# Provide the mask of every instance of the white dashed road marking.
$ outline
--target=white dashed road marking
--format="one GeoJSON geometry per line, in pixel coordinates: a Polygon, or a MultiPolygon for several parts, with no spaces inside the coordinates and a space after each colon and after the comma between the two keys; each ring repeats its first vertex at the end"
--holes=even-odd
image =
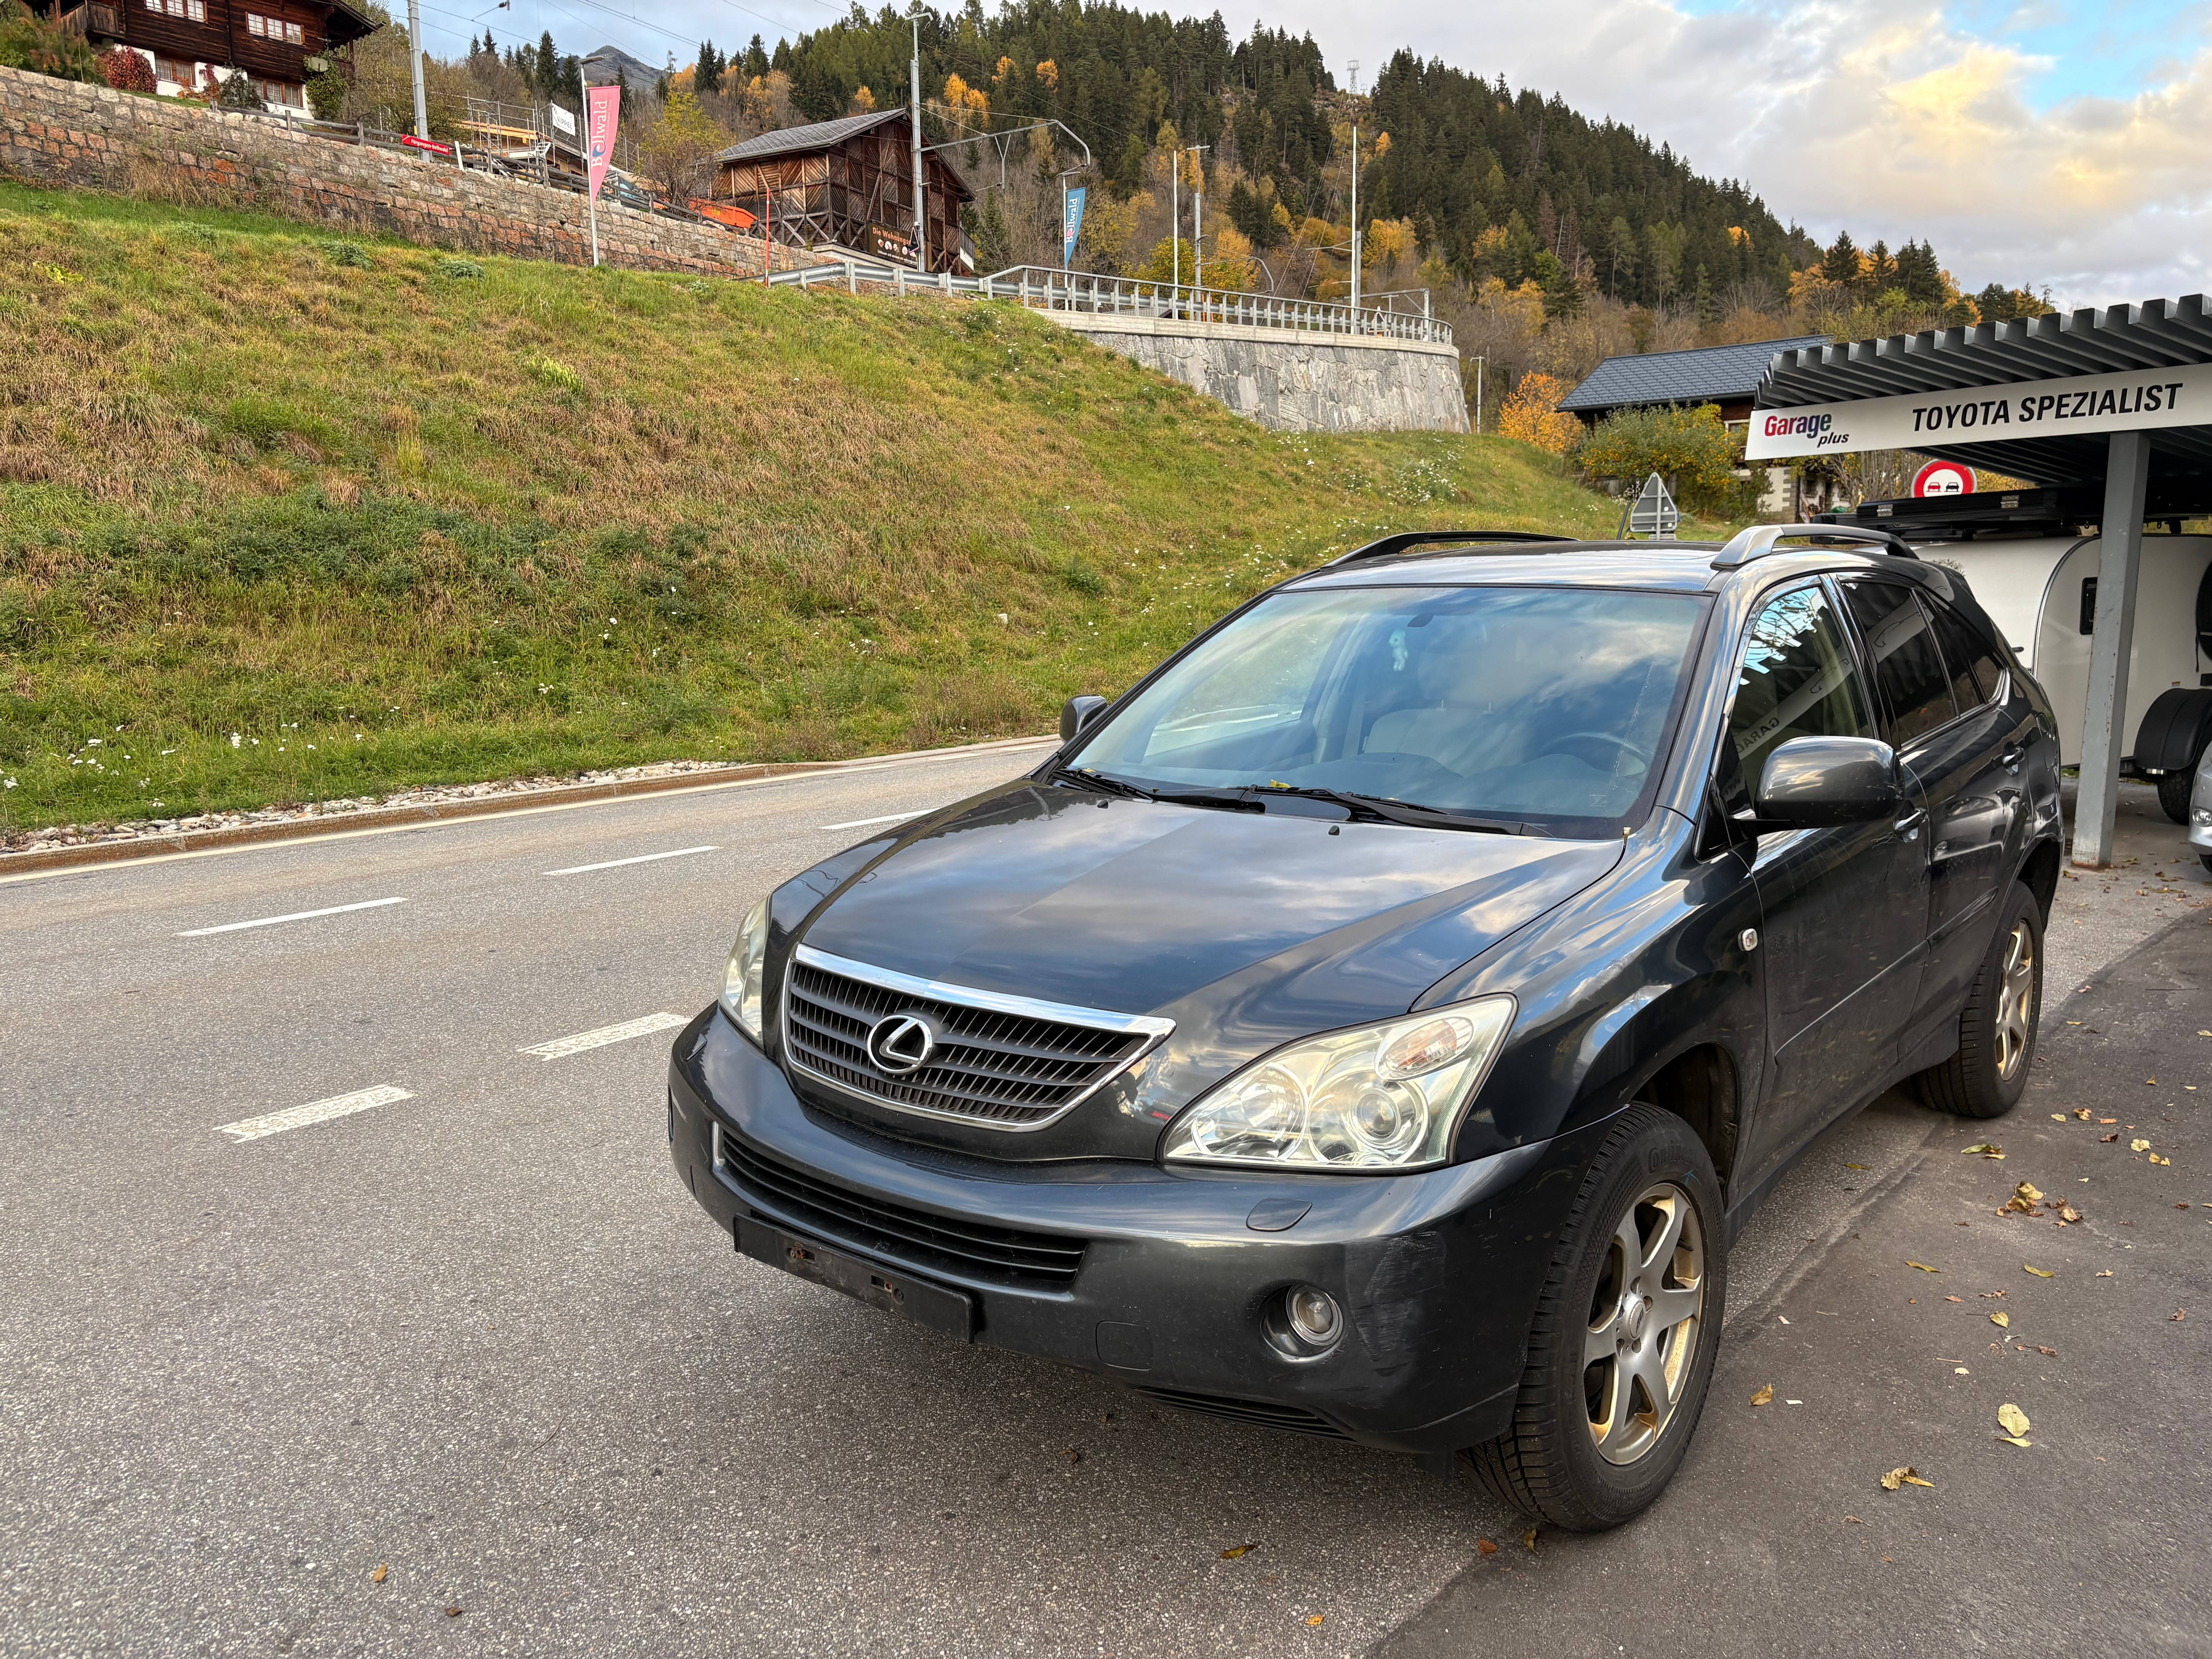
{"type": "Polygon", "coordinates": [[[687,1023],[687,1017],[663,1012],[620,1024],[580,1033],[540,1044],[520,1048],[519,1053],[537,1055],[550,1060],[682,1025],[687,1023]]]}
{"type": "Polygon", "coordinates": [[[330,915],[398,904],[408,901],[404,897],[395,896],[237,922],[181,932],[177,937],[199,937],[276,925],[330,915]]]}
{"type": "Polygon", "coordinates": [[[410,1091],[387,1085],[379,1085],[358,1091],[218,1127],[218,1132],[230,1135],[236,1142],[244,1142],[351,1115],[361,1111],[413,1098],[410,1091]]]}
{"type": "Polygon", "coordinates": [[[827,824],[819,827],[824,830],[837,830],[906,821],[925,815],[925,812],[917,811],[889,815],[882,817],[827,824]]]}
{"type": "Polygon", "coordinates": [[[716,845],[705,845],[562,869],[544,872],[548,877],[572,875],[720,850],[716,845]]]}

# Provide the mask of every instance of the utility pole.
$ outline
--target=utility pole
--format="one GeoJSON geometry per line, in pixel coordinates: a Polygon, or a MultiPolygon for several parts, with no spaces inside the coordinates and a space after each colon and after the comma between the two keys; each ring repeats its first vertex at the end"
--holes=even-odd
{"type": "Polygon", "coordinates": [[[918,270],[926,272],[928,268],[927,234],[927,210],[921,117],[921,88],[919,63],[919,21],[922,10],[918,1],[909,17],[913,30],[912,56],[910,61],[910,97],[915,231],[914,244],[918,270]]]}
{"type": "MultiPolygon", "coordinates": [[[[1198,162],[1194,176],[1194,285],[1204,287],[1202,219],[1203,186],[1203,161],[1198,162]]],[[[1190,147],[1188,153],[1200,156],[1211,146],[1200,145],[1190,147]]]]}
{"type": "Polygon", "coordinates": [[[1354,313],[1353,324],[1357,327],[1360,295],[1362,257],[1362,240],[1358,220],[1358,189],[1359,173],[1358,126],[1355,122],[1352,126],[1351,204],[1351,305],[1354,313]]]}
{"type": "Polygon", "coordinates": [[[1171,157],[1171,252],[1174,288],[1180,291],[1180,249],[1179,238],[1180,216],[1179,198],[1181,152],[1179,149],[1171,157]]]}
{"type": "Polygon", "coordinates": [[[1483,401],[1483,374],[1485,357],[1479,356],[1475,358],[1478,379],[1477,400],[1475,409],[1474,431],[1476,435],[1481,435],[1483,401]]]}
{"type": "Polygon", "coordinates": [[[426,141],[429,138],[422,60],[423,53],[419,0],[408,0],[408,25],[414,105],[416,137],[426,141]]]}

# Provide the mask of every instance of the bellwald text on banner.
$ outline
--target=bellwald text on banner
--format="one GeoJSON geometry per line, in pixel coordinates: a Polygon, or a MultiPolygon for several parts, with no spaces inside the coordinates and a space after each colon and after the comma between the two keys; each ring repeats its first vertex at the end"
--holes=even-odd
{"type": "Polygon", "coordinates": [[[1750,418],[1745,453],[1753,461],[1838,452],[1909,449],[2212,423],[2212,365],[2187,365],[1784,408],[1754,409],[1750,418]]]}
{"type": "Polygon", "coordinates": [[[1067,190],[1064,231],[1063,265],[1070,263],[1078,241],[1085,204],[1086,188],[1077,187],[1067,190]]]}
{"type": "Polygon", "coordinates": [[[621,86],[617,83],[586,88],[586,103],[588,192],[595,199],[608,170],[618,121],[621,86]]]}

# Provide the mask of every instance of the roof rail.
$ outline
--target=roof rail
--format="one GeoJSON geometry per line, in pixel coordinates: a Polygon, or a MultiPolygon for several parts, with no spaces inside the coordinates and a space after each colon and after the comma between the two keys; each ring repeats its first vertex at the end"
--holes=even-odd
{"type": "Polygon", "coordinates": [[[1776,551],[1776,543],[1786,538],[1806,538],[1820,542],[1838,542],[1868,546],[1892,556],[1917,560],[1918,556],[1908,543],[1893,532],[1850,525],[1798,524],[1753,526],[1737,533],[1710,562],[1713,569],[1732,568],[1776,551]]]}
{"type": "Polygon", "coordinates": [[[1392,556],[1423,545],[1438,544],[1489,543],[1512,544],[1565,544],[1575,538],[1544,533],[1486,530],[1446,530],[1441,531],[1400,532],[1380,538],[1346,553],[1330,562],[1332,565],[1375,558],[1392,556]]]}

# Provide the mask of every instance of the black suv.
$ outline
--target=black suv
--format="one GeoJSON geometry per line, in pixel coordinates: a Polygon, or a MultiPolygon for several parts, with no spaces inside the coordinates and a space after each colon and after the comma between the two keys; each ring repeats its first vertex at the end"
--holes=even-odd
{"type": "Polygon", "coordinates": [[[744,921],[720,999],[674,1045],[667,1125],[678,1170],[739,1251],[945,1332],[1101,1372],[1176,1406],[1445,1461],[1462,1454],[1501,1498],[1570,1528],[1616,1525],[1654,1499],[1680,1461],[1705,1395],[1721,1333],[1728,1245],[1796,1155],[1831,1123],[1905,1079],[1942,1110],[1993,1117],[2019,1098],[2036,1047],[2043,931],[2062,857],[2058,748],[2051,708],[1959,578],[1874,532],[1768,526],[1714,545],[1588,543],[1478,532],[1392,536],[1267,592],[1207,630],[1116,702],[1071,702],[1059,750],[1029,775],[880,834],[787,881],[744,921]]]}

